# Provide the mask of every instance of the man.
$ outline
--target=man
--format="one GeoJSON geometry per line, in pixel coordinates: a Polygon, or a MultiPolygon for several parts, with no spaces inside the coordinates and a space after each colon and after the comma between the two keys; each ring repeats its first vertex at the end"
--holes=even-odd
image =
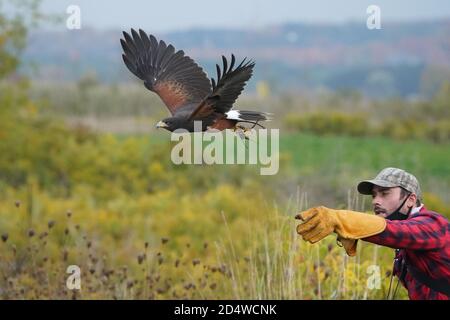
{"type": "Polygon", "coordinates": [[[296,218],[304,221],[297,226],[297,232],[307,241],[314,243],[335,232],[349,255],[355,255],[358,239],[396,249],[393,274],[397,276],[407,290],[410,299],[427,299],[450,300],[450,225],[447,219],[439,214],[428,210],[420,201],[421,193],[418,181],[413,175],[401,169],[395,168],[385,168],[372,180],[366,180],[359,183],[357,188],[360,193],[366,195],[372,195],[372,204],[375,215],[346,210],[336,210],[323,207],[312,208],[298,214],[296,218]]]}

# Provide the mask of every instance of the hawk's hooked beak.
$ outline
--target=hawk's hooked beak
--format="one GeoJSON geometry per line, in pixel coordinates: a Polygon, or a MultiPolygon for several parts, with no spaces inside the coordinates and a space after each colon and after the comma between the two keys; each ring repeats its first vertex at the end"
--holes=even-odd
{"type": "Polygon", "coordinates": [[[156,124],[156,128],[165,128],[169,126],[165,123],[166,122],[160,121],[156,124]]]}

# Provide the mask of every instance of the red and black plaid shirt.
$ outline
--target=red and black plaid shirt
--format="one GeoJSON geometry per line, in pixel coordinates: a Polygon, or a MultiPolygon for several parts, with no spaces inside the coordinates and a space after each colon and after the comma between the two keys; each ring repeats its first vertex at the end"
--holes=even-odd
{"type": "MultiPolygon", "coordinates": [[[[394,267],[394,275],[400,276],[400,265],[405,256],[408,263],[423,273],[436,280],[449,282],[450,276],[450,225],[447,219],[441,215],[427,210],[424,205],[419,212],[411,215],[405,220],[387,221],[386,229],[380,234],[362,239],[369,242],[397,249],[399,249],[396,255],[397,262],[394,267]]],[[[413,300],[449,300],[450,297],[445,294],[433,290],[420,282],[407,272],[403,279],[402,283],[408,291],[409,298],[413,300]]]]}

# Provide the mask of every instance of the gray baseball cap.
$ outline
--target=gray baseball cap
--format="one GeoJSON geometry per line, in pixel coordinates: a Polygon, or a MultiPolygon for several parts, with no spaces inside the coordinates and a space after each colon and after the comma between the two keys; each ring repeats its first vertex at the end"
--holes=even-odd
{"type": "Polygon", "coordinates": [[[374,179],[370,180],[365,180],[360,182],[357,187],[359,193],[367,195],[371,195],[374,185],[382,187],[401,187],[408,191],[416,194],[417,198],[421,199],[421,191],[419,183],[415,176],[401,169],[389,167],[382,170],[374,179]]]}

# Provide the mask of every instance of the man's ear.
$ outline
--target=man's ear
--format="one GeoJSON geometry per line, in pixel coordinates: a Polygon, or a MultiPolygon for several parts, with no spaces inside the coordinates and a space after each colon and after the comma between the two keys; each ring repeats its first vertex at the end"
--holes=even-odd
{"type": "Polygon", "coordinates": [[[410,207],[414,207],[416,203],[417,197],[418,196],[414,193],[411,193],[409,196],[409,197],[406,203],[408,208],[410,207]]]}

